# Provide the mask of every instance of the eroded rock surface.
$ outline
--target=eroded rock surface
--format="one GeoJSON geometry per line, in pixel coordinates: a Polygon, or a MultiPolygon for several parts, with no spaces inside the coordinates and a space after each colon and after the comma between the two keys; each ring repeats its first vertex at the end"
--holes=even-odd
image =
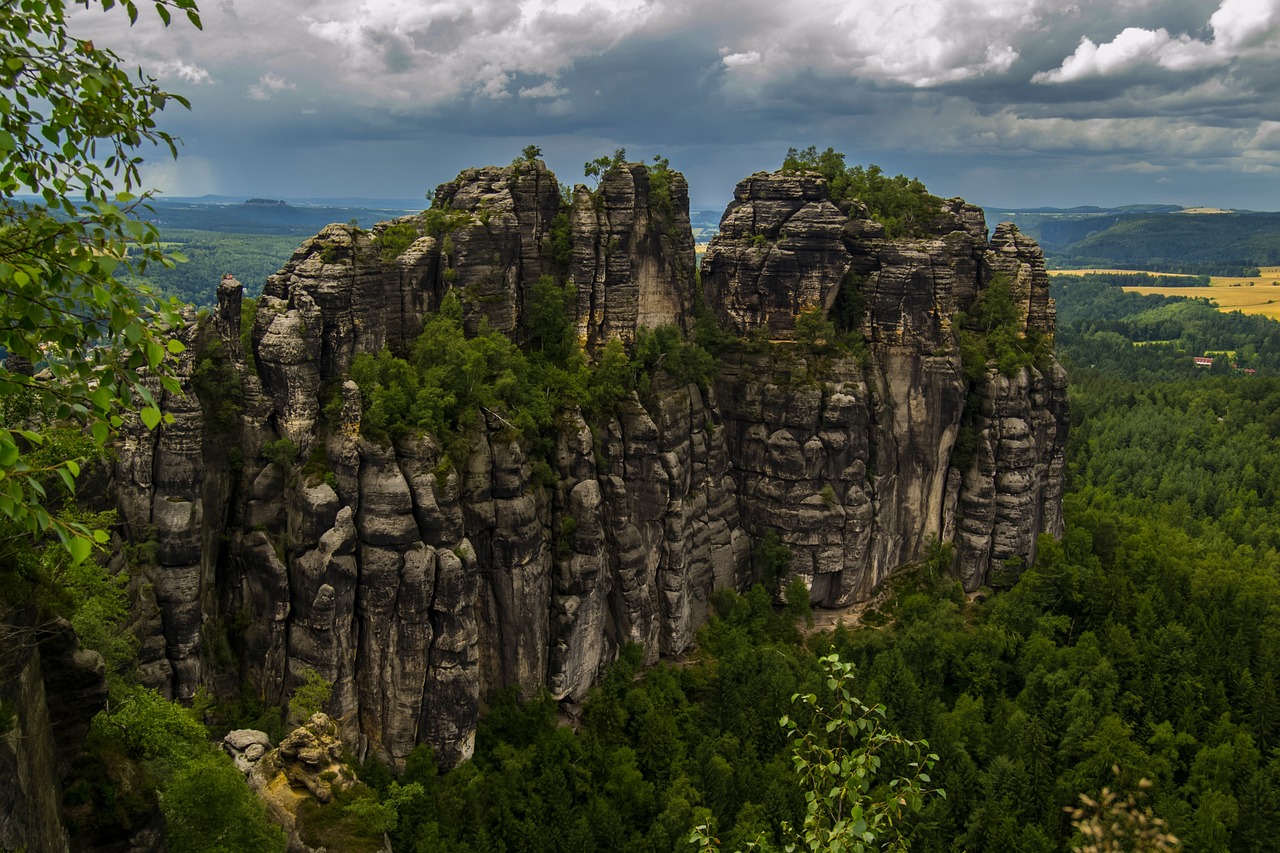
{"type": "Polygon", "coordinates": [[[865,358],[834,358],[780,345],[769,356],[744,356],[726,361],[717,386],[733,431],[735,471],[748,532],[758,536],[772,529],[793,552],[792,572],[807,579],[814,602],[834,607],[867,597],[893,568],[923,558],[931,541],[954,542],[956,573],[971,591],[987,581],[990,566],[1033,561],[1037,533],[1061,533],[1060,506],[1066,423],[1065,373],[1053,360],[1006,377],[991,369],[983,380],[971,382],[962,369],[953,322],[999,274],[1007,279],[1021,329],[1052,336],[1055,315],[1039,246],[1008,223],[999,225],[989,242],[981,210],[953,198],[917,238],[885,240],[884,231],[856,202],[845,213],[828,199],[824,181],[815,175],[758,174],[742,181],[703,262],[703,284],[722,322],[744,336],[763,330],[774,340],[794,340],[796,316],[809,309],[837,310],[841,297],[862,310],[849,321],[868,346],[865,358]],[[956,470],[952,454],[963,428],[979,449],[964,471],[956,470]]]}
{"type": "Polygon", "coordinates": [[[533,289],[544,275],[574,283],[573,321],[588,353],[662,323],[694,328],[694,262],[684,177],[631,164],[606,172],[597,191],[576,187],[570,206],[540,161],[467,171],[437,191],[434,209],[365,231],[335,224],[306,242],[265,288],[246,349],[240,345],[240,283],[224,279],[214,319],[190,330],[179,375],[188,391],[215,341],[241,391],[232,413],[189,395],[162,398],[175,423],[159,433],[128,429],[115,474],[122,513],[135,542],[156,542],[145,574],[155,603],[137,610],[148,682],[184,699],[203,683],[230,692],[242,677],[268,702],[281,704],[314,672],[333,685],[330,722],[359,759],[377,754],[397,766],[418,743],[429,743],[446,765],[470,757],[481,701],[505,686],[578,702],[627,642],[639,644],[647,661],[689,650],[715,587],[748,584],[752,541],[772,530],[792,549],[790,575],[804,578],[816,603],[833,606],[868,597],[895,568],[924,556],[934,540],[955,544],[955,571],[969,589],[987,582],[992,570],[1033,560],[1035,534],[1059,529],[1066,404],[1064,374],[1055,363],[974,381],[962,369],[954,321],[1000,273],[1008,278],[1023,327],[1052,335],[1054,315],[1041,253],[1010,225],[988,238],[981,210],[952,199],[922,236],[892,241],[859,203],[834,205],[817,175],[754,174],[739,186],[701,270],[709,306],[730,330],[775,341],[726,356],[707,385],[677,383],[659,370],[648,394],[631,394],[598,423],[573,410],[559,413],[551,456],[537,459],[497,412],[479,412],[465,453],[446,454],[435,436],[410,434],[380,445],[361,433],[362,392],[347,374],[358,353],[404,352],[449,291],[458,296],[468,328],[485,324],[524,341],[533,289]],[[793,343],[800,314],[838,317],[865,346],[864,355],[824,353],[793,343]],[[962,433],[973,451],[959,467],[953,452],[962,433]]]}

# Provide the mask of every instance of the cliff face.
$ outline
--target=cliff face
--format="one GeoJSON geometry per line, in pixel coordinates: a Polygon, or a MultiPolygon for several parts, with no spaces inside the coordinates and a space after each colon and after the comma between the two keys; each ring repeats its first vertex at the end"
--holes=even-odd
{"type": "Polygon", "coordinates": [[[1044,372],[1029,367],[1008,378],[991,369],[983,382],[970,383],[964,375],[952,323],[999,274],[1007,278],[1020,329],[1053,335],[1054,313],[1042,252],[1010,224],[1000,224],[989,242],[981,210],[956,199],[947,202],[918,238],[889,240],[860,204],[841,210],[830,200],[823,180],[813,175],[757,174],[741,182],[703,261],[703,286],[721,321],[737,332],[791,340],[800,314],[817,308],[829,316],[839,303],[861,306],[845,318],[868,344],[865,359],[744,356],[727,362],[718,385],[728,421],[744,520],[753,536],[774,529],[793,552],[792,570],[810,581],[813,601],[834,607],[866,598],[894,567],[922,558],[930,540],[954,543],[957,574],[971,591],[985,582],[991,565],[1033,560],[1036,533],[1059,533],[1063,450],[1066,434],[1065,372],[1053,361],[1044,372]],[[958,471],[951,456],[962,427],[971,430],[978,447],[973,463],[958,471]],[[977,412],[963,424],[967,402],[977,412]]]}
{"type": "Polygon", "coordinates": [[[1009,278],[1026,326],[1052,333],[1053,315],[1039,249],[1008,227],[989,241],[978,209],[950,202],[928,237],[888,242],[876,222],[833,205],[817,176],[756,175],[743,182],[703,265],[708,302],[726,327],[788,341],[803,311],[829,312],[855,288],[866,356],[823,356],[789,343],[726,357],[706,388],[657,378],[652,394],[626,398],[610,417],[590,426],[576,410],[561,413],[552,458],[536,460],[497,411],[477,414],[471,451],[455,464],[430,435],[410,435],[383,446],[361,435],[361,390],[346,375],[356,354],[405,350],[449,290],[459,295],[465,323],[524,338],[534,285],[544,276],[569,277],[577,288],[573,322],[588,351],[660,324],[692,327],[695,272],[686,183],[680,174],[631,164],[608,172],[595,193],[578,187],[571,206],[562,202],[555,177],[539,162],[467,171],[438,190],[434,209],[366,232],[334,224],[307,242],[267,284],[243,349],[238,282],[223,280],[216,317],[191,329],[181,374],[195,394],[164,399],[176,422],[157,435],[133,425],[121,447],[116,475],[122,513],[133,539],[159,543],[148,575],[156,600],[136,627],[152,657],[143,669],[152,684],[185,699],[202,683],[228,692],[227,638],[242,676],[269,702],[282,702],[311,669],[335,685],[328,711],[360,756],[374,752],[398,764],[417,743],[430,743],[449,764],[469,756],[481,699],[504,686],[579,701],[624,643],[640,643],[649,661],[689,649],[714,587],[747,584],[752,538],[772,529],[793,549],[792,571],[811,583],[813,601],[831,606],[865,598],[892,569],[922,556],[931,538],[956,544],[956,570],[970,589],[984,582],[992,565],[1033,556],[1035,533],[1058,528],[1066,392],[1060,368],[966,381],[951,323],[999,271],[1009,278]],[[971,430],[975,451],[963,472],[950,465],[960,430],[971,430]],[[237,391],[225,400],[209,389],[226,376],[237,391]]]}
{"type": "Polygon", "coordinates": [[[39,624],[34,611],[13,609],[0,620],[0,642],[6,651],[0,667],[0,776],[6,782],[0,786],[0,850],[65,851],[70,847],[62,821],[59,786],[84,742],[92,717],[105,706],[107,690],[102,657],[81,647],[69,623],[61,619],[39,624]]]}

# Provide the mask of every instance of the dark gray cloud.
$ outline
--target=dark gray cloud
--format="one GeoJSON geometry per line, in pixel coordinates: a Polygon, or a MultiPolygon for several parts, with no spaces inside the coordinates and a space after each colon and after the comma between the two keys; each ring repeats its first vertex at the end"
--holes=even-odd
{"type": "Polygon", "coordinates": [[[1280,190],[1280,148],[1274,92],[1280,90],[1280,0],[933,0],[796,0],[783,4],[770,0],[484,0],[207,0],[204,32],[145,20],[130,29],[124,16],[92,10],[75,12],[76,25],[193,99],[193,112],[164,118],[187,144],[177,165],[157,160],[150,175],[170,193],[218,192],[297,196],[415,196],[470,165],[507,161],[533,141],[565,183],[580,180],[583,161],[624,146],[635,159],[661,153],[689,175],[696,206],[713,207],[727,202],[735,181],[755,170],[776,168],[788,146],[835,145],[851,159],[919,176],[935,191],[1006,206],[1163,201],[1260,208],[1280,190]]]}

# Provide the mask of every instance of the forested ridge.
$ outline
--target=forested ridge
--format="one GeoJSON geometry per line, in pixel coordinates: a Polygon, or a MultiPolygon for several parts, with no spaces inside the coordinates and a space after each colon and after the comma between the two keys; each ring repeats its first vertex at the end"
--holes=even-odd
{"type": "Polygon", "coordinates": [[[1173,210],[1150,211],[1128,207],[1091,215],[1073,215],[1071,211],[1016,211],[1009,214],[1021,229],[1035,237],[1044,248],[1051,266],[1067,269],[1092,267],[1154,270],[1162,272],[1219,275],[1254,275],[1257,267],[1277,264],[1280,254],[1276,240],[1280,214],[1263,212],[1227,212],[1211,214],[1188,214],[1173,210]]]}
{"type": "MultiPolygon", "coordinates": [[[[1280,705],[1275,674],[1280,652],[1280,593],[1274,484],[1280,481],[1276,440],[1280,424],[1280,379],[1199,373],[1165,381],[1118,376],[1106,366],[1072,370],[1073,429],[1062,541],[1043,538],[1035,567],[1008,566],[999,588],[969,600],[946,575],[946,549],[894,582],[889,597],[854,624],[802,638],[803,605],[779,611],[762,585],[743,596],[722,591],[693,658],[643,671],[625,654],[568,727],[552,702],[499,697],[482,724],[473,762],[440,776],[425,754],[411,764],[395,789],[385,768],[364,768],[373,790],[395,793],[393,846],[404,850],[686,850],[688,827],[706,824],[722,849],[782,849],[803,819],[805,802],[780,718],[804,716],[792,695],[826,692],[820,656],[833,652],[856,666],[856,694],[867,703],[884,703],[887,727],[927,745],[939,757],[931,781],[947,795],[926,797],[921,813],[903,825],[902,843],[912,850],[1053,851],[1082,844],[1065,809],[1105,788],[1139,793],[1138,808],[1149,808],[1189,850],[1274,850],[1280,814],[1280,705]]],[[[1082,340],[1080,307],[1064,297],[1059,351],[1071,363],[1082,340]]],[[[774,544],[756,551],[761,573],[781,563],[774,544]]],[[[885,780],[903,769],[888,762],[873,795],[888,796],[885,780]]]]}
{"type": "MultiPolygon", "coordinates": [[[[385,832],[395,850],[488,851],[683,850],[700,842],[726,850],[780,850],[794,841],[805,816],[806,798],[783,719],[807,728],[814,711],[796,696],[834,703],[822,657],[833,653],[853,667],[853,693],[868,705],[883,704],[885,727],[937,755],[917,814],[909,814],[875,844],[920,851],[1056,851],[1083,844],[1067,810],[1106,788],[1136,795],[1136,810],[1150,809],[1189,850],[1274,850],[1280,822],[1280,703],[1275,674],[1280,657],[1280,523],[1275,510],[1275,483],[1280,482],[1280,378],[1180,370],[1186,356],[1175,347],[1128,347],[1127,352],[1152,352],[1145,375],[1133,376],[1120,349],[1091,368],[1079,365],[1101,323],[1137,330],[1160,311],[1162,336],[1194,339],[1209,314],[1164,309],[1187,304],[1070,287],[1060,298],[1059,352],[1072,368],[1073,424],[1063,538],[1043,538],[1035,566],[1007,565],[990,589],[968,598],[947,574],[947,548],[895,579],[875,606],[833,632],[808,631],[803,600],[780,609],[766,588],[787,557],[776,541],[761,542],[753,558],[761,583],[743,595],[722,590],[693,655],[643,670],[635,648],[624,653],[583,706],[563,708],[544,698],[494,697],[480,726],[474,759],[442,774],[428,748],[419,746],[398,778],[376,760],[358,768],[364,784],[303,815],[303,838],[334,850],[377,850],[385,832]],[[1086,298],[1120,307],[1092,310],[1086,298]]],[[[204,711],[216,728],[280,725],[250,702],[204,711]]],[[[866,801],[890,801],[889,781],[911,771],[904,758],[887,752],[866,801]]],[[[1256,347],[1264,353],[1275,323],[1260,321],[1256,347]]],[[[1244,334],[1228,317],[1224,334],[1244,334]]],[[[94,793],[88,780],[74,796],[94,793]]]]}
{"type": "MultiPolygon", "coordinates": [[[[442,774],[427,746],[417,748],[399,777],[375,760],[357,768],[363,784],[299,815],[302,839],[331,850],[378,850],[385,834],[396,851],[564,850],[786,849],[804,824],[807,800],[784,718],[807,730],[816,709],[835,703],[823,657],[833,654],[853,666],[852,693],[869,706],[883,705],[883,727],[937,756],[917,803],[865,849],[1056,851],[1083,843],[1066,810],[1107,787],[1128,793],[1149,779],[1136,808],[1150,808],[1190,850],[1270,850],[1280,826],[1280,763],[1272,753],[1280,733],[1280,592],[1275,483],[1280,482],[1280,380],[1266,375],[1280,323],[1219,313],[1197,302],[1129,295],[1115,287],[1076,282],[1059,291],[1059,354],[1071,368],[1073,413],[1064,537],[1042,539],[1035,566],[1007,565],[989,589],[969,598],[947,574],[951,554],[943,547],[893,580],[875,606],[833,632],[808,631],[802,596],[781,609],[769,591],[788,556],[775,539],[759,542],[753,560],[760,583],[742,595],[722,590],[693,655],[646,670],[629,648],[582,706],[562,708],[546,697],[496,696],[482,719],[473,760],[442,774]],[[1189,368],[1188,348],[1229,346],[1259,358],[1259,376],[1189,368]]],[[[74,842],[83,850],[162,808],[182,849],[203,850],[229,819],[240,829],[241,849],[269,849],[279,843],[223,759],[204,750],[203,737],[245,726],[282,736],[286,719],[251,698],[183,710],[129,684],[130,649],[113,633],[124,608],[122,584],[72,570],[56,548],[32,559],[10,583],[65,583],[72,594],[44,605],[71,617],[88,645],[106,652],[114,676],[112,710],[99,716],[64,793],[74,842]]],[[[914,773],[905,754],[888,753],[862,794],[866,803],[894,802],[890,782],[914,773]]],[[[557,321],[538,332],[534,362],[552,365],[567,330],[557,321]]],[[[388,395],[403,368],[370,359],[361,369],[383,371],[388,395]]]]}

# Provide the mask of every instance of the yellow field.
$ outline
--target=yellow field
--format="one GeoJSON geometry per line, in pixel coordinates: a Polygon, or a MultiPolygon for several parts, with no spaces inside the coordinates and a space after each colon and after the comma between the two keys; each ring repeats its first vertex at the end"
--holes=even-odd
{"type": "MultiPolygon", "coordinates": [[[[1254,278],[1213,276],[1209,287],[1170,288],[1154,287],[1124,287],[1124,290],[1144,294],[1155,294],[1190,297],[1206,297],[1214,301],[1220,310],[1226,312],[1238,310],[1244,313],[1261,315],[1280,320],[1280,266],[1260,267],[1261,276],[1254,278]]],[[[1139,271],[1090,269],[1086,270],[1051,270],[1050,275],[1096,273],[1131,273],[1139,271]]],[[[1170,275],[1166,273],[1149,272],[1150,275],[1170,275]]]]}

